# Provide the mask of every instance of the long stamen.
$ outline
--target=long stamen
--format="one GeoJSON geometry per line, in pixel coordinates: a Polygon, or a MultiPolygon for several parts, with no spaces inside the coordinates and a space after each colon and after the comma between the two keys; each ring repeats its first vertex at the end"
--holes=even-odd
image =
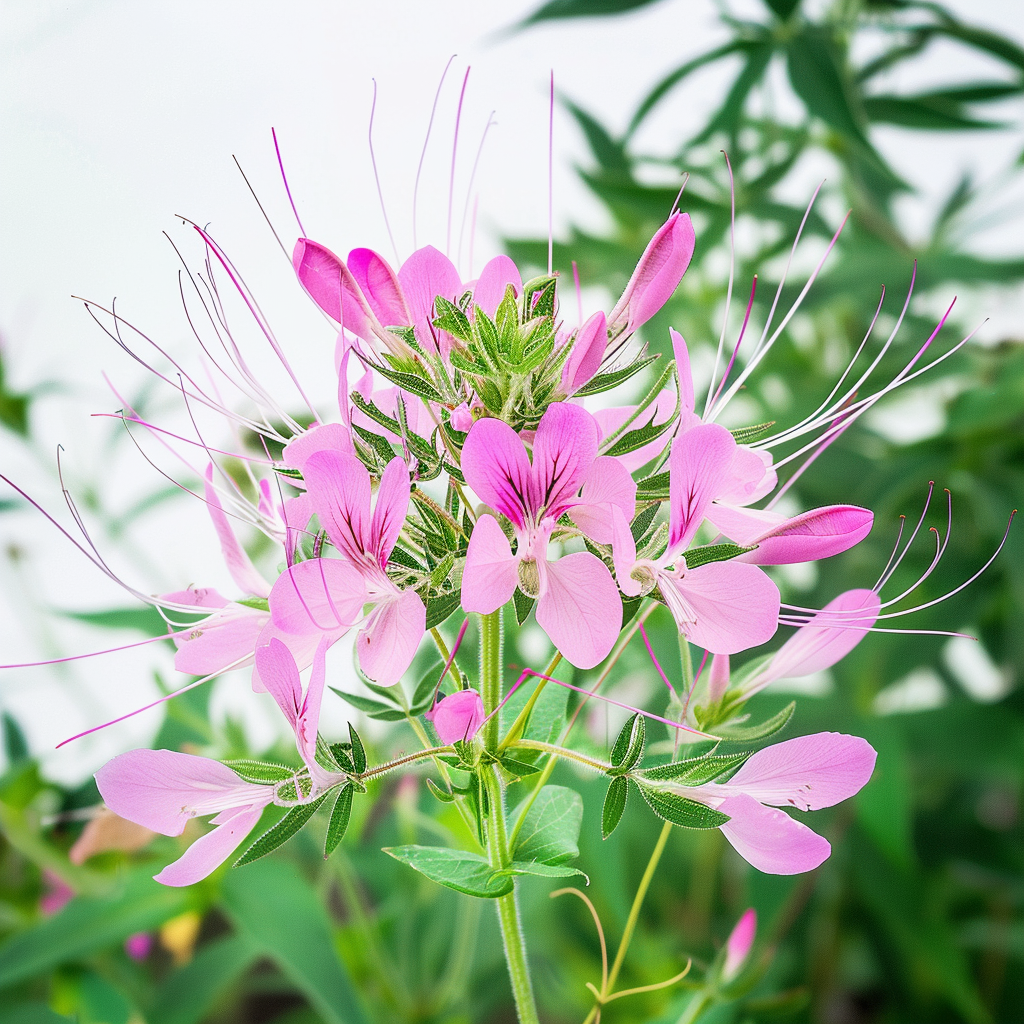
{"type": "Polygon", "coordinates": [[[703,419],[707,420],[712,404],[712,396],[723,351],[728,324],[735,276],[735,185],[733,173],[728,153],[722,150],[725,160],[729,178],[730,192],[730,265],[722,327],[704,409],[703,419]]]}
{"type": "Polygon", "coordinates": [[[396,262],[401,263],[401,259],[394,238],[387,213],[373,145],[373,128],[377,94],[377,85],[376,80],[372,78],[373,92],[368,128],[368,146],[381,210],[396,262]]]}
{"type": "MultiPolygon", "coordinates": [[[[496,123],[493,119],[496,112],[492,110],[489,115],[475,157],[466,191],[466,198],[460,228],[457,255],[457,263],[461,268],[462,262],[462,251],[463,241],[470,203],[473,193],[473,186],[489,129],[496,123]]],[[[472,278],[472,268],[470,264],[468,278],[472,278]]]]}
{"type": "Polygon", "coordinates": [[[288,182],[278,141],[276,134],[276,130],[272,127],[271,131],[277,158],[282,179],[287,196],[300,231],[303,237],[307,235],[296,207],[288,182]]]}
{"type": "Polygon", "coordinates": [[[449,59],[442,73],[435,95],[414,182],[412,206],[412,222],[413,244],[414,250],[418,248],[417,237],[417,211],[418,189],[424,162],[442,88],[448,71],[456,56],[454,53],[449,59]]]}
{"type": "Polygon", "coordinates": [[[734,364],[748,325],[756,293],[758,277],[755,273],[753,277],[751,290],[742,325],[736,344],[713,399],[712,399],[709,407],[713,408],[714,404],[718,399],[725,385],[734,364]]]}
{"type": "Polygon", "coordinates": [[[645,629],[643,624],[640,622],[639,630],[648,654],[661,679],[665,684],[671,694],[675,695],[675,691],[667,677],[654,653],[645,629]]]}
{"type": "Polygon", "coordinates": [[[456,162],[458,147],[458,140],[462,109],[471,68],[467,66],[458,102],[455,123],[449,185],[448,208],[446,238],[446,254],[450,256],[451,252],[451,236],[456,162]]]}
{"type": "Polygon", "coordinates": [[[549,116],[548,191],[548,239],[547,262],[547,273],[551,276],[553,269],[553,143],[554,121],[554,74],[552,69],[550,73],[549,116]]]}

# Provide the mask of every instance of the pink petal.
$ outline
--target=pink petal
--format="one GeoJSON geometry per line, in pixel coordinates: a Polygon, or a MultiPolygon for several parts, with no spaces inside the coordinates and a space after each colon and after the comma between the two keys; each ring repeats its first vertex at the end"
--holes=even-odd
{"type": "Polygon", "coordinates": [[[326,676],[326,652],[329,645],[328,637],[321,637],[313,657],[312,670],[308,686],[298,714],[295,729],[297,748],[305,763],[315,776],[319,770],[315,757],[317,742],[318,727],[326,676]]]}
{"type": "MultiPolygon", "coordinates": [[[[301,634],[289,633],[282,630],[271,621],[265,625],[256,642],[257,648],[267,646],[275,639],[280,641],[288,650],[295,662],[298,671],[302,672],[316,661],[318,650],[322,643],[325,651],[348,630],[341,629],[329,632],[313,632],[301,634]]],[[[254,692],[265,692],[267,688],[261,679],[258,669],[254,663],[252,675],[252,685],[254,692]]]]}
{"type": "Polygon", "coordinates": [[[398,277],[388,263],[374,251],[366,248],[360,248],[350,251],[348,259],[348,267],[379,322],[385,327],[407,325],[413,322],[400,287],[398,277]]]}
{"type": "Polygon", "coordinates": [[[629,525],[621,509],[617,507],[612,509],[612,537],[611,541],[616,578],[622,593],[628,596],[638,596],[642,589],[641,583],[630,576],[637,559],[636,544],[629,525]]]}
{"type": "Polygon", "coordinates": [[[287,633],[300,634],[335,633],[339,636],[361,618],[362,607],[366,599],[366,590],[362,576],[349,564],[339,559],[317,558],[298,563],[285,570],[273,586],[269,600],[272,619],[275,626],[287,633]]]}
{"type": "Polygon", "coordinates": [[[396,457],[389,462],[382,474],[370,527],[370,539],[373,551],[381,568],[385,567],[406,519],[411,494],[409,471],[403,459],[396,457]]]}
{"type": "Polygon", "coordinates": [[[294,731],[302,702],[302,687],[295,660],[288,648],[278,638],[273,638],[268,645],[257,648],[255,654],[255,667],[265,688],[274,698],[294,731]]]}
{"type": "Polygon", "coordinates": [[[488,417],[477,421],[470,430],[462,452],[461,467],[467,482],[485,504],[500,512],[518,527],[524,527],[527,510],[524,503],[530,492],[532,470],[522,441],[513,429],[501,420],[488,417]]]}
{"type": "Polygon", "coordinates": [[[191,885],[205,878],[221,865],[242,842],[259,820],[265,807],[261,805],[243,808],[194,842],[182,856],[154,876],[155,880],[165,885],[176,887],[191,885]]]}
{"type": "Polygon", "coordinates": [[[843,658],[867,635],[867,631],[876,621],[881,605],[879,596],[873,591],[865,589],[852,589],[841,594],[828,604],[794,634],[775,654],[764,672],[765,678],[758,677],[759,687],[774,679],[803,676],[829,668],[843,658]]]}
{"type": "Polygon", "coordinates": [[[603,312],[598,312],[591,316],[580,328],[573,343],[573,347],[563,367],[562,376],[562,387],[566,394],[573,394],[596,375],[604,356],[608,341],[607,322],[603,312]]]}
{"type": "Polygon", "coordinates": [[[546,586],[536,604],[536,620],[566,659],[576,667],[586,669],[594,667],[609,654],[619,634],[622,621],[622,607],[617,588],[605,564],[590,552],[577,552],[546,564],[546,586]]]}
{"type": "Polygon", "coordinates": [[[780,742],[755,752],[729,781],[720,788],[745,793],[762,803],[778,806],[790,805],[803,810],[815,810],[834,805],[856,794],[870,779],[876,761],[876,752],[864,738],[837,733],[824,732],[780,742]]]}
{"type": "Polygon", "coordinates": [[[348,428],[342,423],[328,423],[315,425],[291,440],[284,448],[282,458],[287,466],[302,471],[306,462],[314,453],[322,451],[339,452],[354,456],[354,448],[348,428]]]}
{"type": "Polygon", "coordinates": [[[269,619],[269,613],[241,605],[232,604],[194,624],[188,632],[173,639],[177,649],[174,665],[177,671],[196,676],[210,675],[247,664],[251,658],[260,632],[269,619]]]}
{"type": "Polygon", "coordinates": [[[321,451],[312,454],[305,463],[303,474],[311,504],[334,545],[352,561],[358,563],[372,551],[373,545],[369,529],[371,488],[370,473],[356,457],[333,451],[321,451]]]}
{"type": "Polygon", "coordinates": [[[750,542],[759,545],[756,550],[740,556],[743,561],[761,565],[770,565],[809,561],[829,557],[846,550],[863,540],[870,532],[873,522],[873,513],[867,509],[846,505],[836,505],[811,510],[786,521],[750,542]]]}
{"type": "Polygon", "coordinates": [[[179,835],[192,817],[260,803],[261,807],[272,799],[274,787],[246,783],[229,767],[211,759],[169,750],[135,749],[114,757],[95,773],[97,785],[106,805],[119,816],[166,835],[179,835]]]}
{"type": "Polygon", "coordinates": [[[726,956],[723,968],[723,979],[727,981],[735,977],[748,955],[755,939],[757,926],[757,916],[754,908],[749,908],[740,918],[727,939],[726,946],[726,956]]]}
{"type": "Polygon", "coordinates": [[[738,507],[724,502],[715,501],[705,509],[705,518],[715,526],[724,536],[741,545],[749,544],[778,525],[785,522],[785,517],[773,511],[738,507]]]}
{"type": "Polygon", "coordinates": [[[367,627],[359,633],[356,642],[361,669],[373,680],[382,685],[390,685],[399,681],[412,662],[425,631],[426,610],[422,600],[414,591],[396,591],[394,596],[385,597],[372,612],[367,627]]]}
{"type": "Polygon", "coordinates": [[[726,654],[717,654],[712,657],[708,680],[708,700],[712,703],[717,703],[725,694],[728,688],[731,676],[730,669],[730,657],[726,654]]]}
{"type": "Polygon", "coordinates": [[[411,322],[418,325],[424,324],[435,316],[434,299],[439,295],[451,301],[456,301],[462,289],[461,279],[455,267],[448,258],[432,246],[426,246],[413,253],[403,264],[399,271],[398,276],[411,316],[411,322]]]}
{"type": "MultiPolygon", "coordinates": [[[[672,438],[671,429],[638,449],[617,457],[626,469],[632,473],[639,469],[662,453],[672,438]]],[[[594,415],[603,439],[619,429],[635,411],[636,406],[625,406],[597,410],[594,415]]],[[[653,405],[643,417],[641,422],[649,421],[658,426],[668,421],[673,415],[676,405],[676,397],[668,390],[664,390],[658,396],[653,405]],[[653,418],[649,415],[653,408],[653,418]]],[[[680,433],[699,423],[697,417],[683,409],[681,413],[681,421],[678,429],[680,433]]],[[[634,426],[639,425],[634,420],[634,426]]]]}
{"type": "Polygon", "coordinates": [[[731,818],[719,828],[737,852],[755,868],[765,873],[787,875],[813,870],[826,860],[832,851],[829,842],[781,810],[765,807],[748,795],[740,794],[724,801],[716,808],[731,818]]]}
{"type": "Polygon", "coordinates": [[[769,452],[759,451],[740,445],[737,449],[727,478],[715,499],[733,505],[744,506],[760,499],[773,490],[777,482],[777,476],[772,466],[772,458],[769,452]]]}
{"type": "Polygon", "coordinates": [[[729,431],[717,424],[699,424],[675,439],[669,459],[670,473],[670,514],[669,551],[677,552],[685,548],[704,520],[708,507],[716,496],[730,468],[736,449],[735,440],[729,431]]]}
{"type": "Polygon", "coordinates": [[[549,405],[539,423],[533,445],[533,471],[528,510],[535,513],[544,508],[546,515],[556,517],[573,502],[597,455],[600,431],[594,418],[582,407],[571,403],[560,402],[549,405]]]}
{"type": "MultiPolygon", "coordinates": [[[[495,518],[489,515],[483,515],[477,520],[470,538],[462,580],[461,603],[464,611],[489,614],[506,604],[512,597],[518,583],[517,560],[512,553],[510,543],[495,518]]],[[[462,466],[465,467],[465,448],[462,466]]],[[[484,420],[479,423],[497,421],[484,420]]]]}
{"type": "Polygon", "coordinates": [[[318,306],[344,328],[367,340],[373,339],[370,319],[372,315],[370,308],[344,263],[332,252],[324,246],[311,240],[301,238],[296,242],[292,259],[294,270],[303,287],[318,306]]]}
{"type": "Polygon", "coordinates": [[[219,539],[223,557],[232,578],[244,594],[262,597],[269,596],[270,587],[253,565],[249,557],[237,539],[224,511],[218,495],[212,484],[214,467],[211,463],[207,468],[205,477],[204,494],[209,512],[219,539]]]}
{"type": "Polygon", "coordinates": [[[500,255],[490,260],[483,269],[473,291],[473,303],[478,306],[490,317],[494,316],[498,306],[504,298],[508,284],[512,285],[518,297],[522,292],[522,280],[516,265],[508,256],[500,255]]]}
{"type": "Polygon", "coordinates": [[[686,343],[681,334],[670,327],[670,336],[674,358],[678,372],[681,404],[683,410],[692,413],[695,408],[695,397],[690,360],[686,343]]]}
{"type": "Polygon", "coordinates": [[[229,604],[229,601],[212,588],[190,588],[186,590],[168,593],[160,596],[161,603],[193,606],[197,608],[208,609],[222,608],[229,604]]]}
{"type": "Polygon", "coordinates": [[[682,579],[661,574],[659,581],[662,592],[680,628],[692,642],[714,654],[731,654],[762,644],[772,637],[777,630],[780,599],[778,588],[764,572],[756,567],[730,560],[710,563],[687,571],[682,579]],[[685,621],[681,608],[691,609],[696,621],[685,621]]]}
{"type": "Polygon", "coordinates": [[[590,538],[598,543],[609,544],[613,541],[612,508],[618,507],[627,521],[632,520],[635,509],[636,484],[628,471],[615,457],[601,456],[595,460],[584,482],[578,503],[572,507],[569,514],[574,523],[590,538]]]}
{"type": "Polygon", "coordinates": [[[475,689],[458,690],[437,702],[432,710],[426,713],[425,717],[432,722],[442,744],[449,744],[462,740],[471,740],[483,723],[485,716],[483,703],[479,693],[475,689]]]}

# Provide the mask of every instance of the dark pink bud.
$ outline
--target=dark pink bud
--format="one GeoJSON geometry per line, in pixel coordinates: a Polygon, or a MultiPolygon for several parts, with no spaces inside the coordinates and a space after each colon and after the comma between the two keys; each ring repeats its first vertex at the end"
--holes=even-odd
{"type": "Polygon", "coordinates": [[[369,307],[358,286],[343,261],[326,247],[309,239],[300,238],[296,243],[292,256],[293,267],[300,283],[317,305],[335,321],[351,332],[367,340],[372,337],[368,320],[369,307]]]}
{"type": "Polygon", "coordinates": [[[723,980],[727,982],[736,976],[746,960],[755,938],[757,925],[757,917],[754,908],[749,908],[741,917],[732,931],[726,943],[726,957],[722,973],[723,980]]]}
{"type": "Polygon", "coordinates": [[[442,744],[450,744],[458,741],[471,739],[482,725],[485,717],[483,702],[478,692],[472,689],[458,691],[438,701],[433,709],[424,716],[432,722],[442,744]]]}
{"type": "Polygon", "coordinates": [[[563,389],[568,396],[573,394],[595,376],[605,353],[608,341],[608,335],[606,318],[603,312],[597,312],[580,327],[572,344],[572,349],[563,367],[562,380],[563,389]]]}
{"type": "Polygon", "coordinates": [[[814,509],[783,522],[748,543],[758,545],[756,550],[740,556],[740,560],[760,565],[774,565],[809,561],[831,556],[846,550],[863,540],[872,528],[873,514],[870,510],[850,505],[836,505],[814,509]]]}
{"type": "Polygon", "coordinates": [[[622,332],[631,333],[657,313],[673,294],[687,269],[695,247],[695,233],[688,214],[674,213],[650,241],[623,293],[609,317],[609,331],[613,336],[622,332]]]}

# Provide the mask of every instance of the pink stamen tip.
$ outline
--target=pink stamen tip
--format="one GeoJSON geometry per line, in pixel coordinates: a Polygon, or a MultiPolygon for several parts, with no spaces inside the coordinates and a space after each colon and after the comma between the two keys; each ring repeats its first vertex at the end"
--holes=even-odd
{"type": "Polygon", "coordinates": [[[433,702],[434,707],[437,703],[437,695],[441,685],[449,671],[452,665],[466,633],[469,621],[468,616],[464,621],[460,629],[454,644],[435,687],[433,702]]]}

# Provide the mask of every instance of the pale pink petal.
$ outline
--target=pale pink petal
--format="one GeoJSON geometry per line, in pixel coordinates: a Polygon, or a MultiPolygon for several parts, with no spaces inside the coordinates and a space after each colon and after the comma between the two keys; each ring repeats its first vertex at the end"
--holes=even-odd
{"type": "Polygon", "coordinates": [[[729,431],[717,424],[699,424],[675,439],[669,456],[670,478],[670,512],[669,551],[677,552],[685,548],[704,520],[708,507],[716,495],[731,465],[736,447],[735,440],[729,431]]]}
{"type": "Polygon", "coordinates": [[[371,548],[381,568],[385,568],[406,518],[410,497],[410,485],[409,470],[402,458],[396,457],[389,462],[382,474],[370,527],[371,548]]]}
{"type": "Polygon", "coordinates": [[[298,563],[285,570],[273,586],[269,600],[272,619],[275,626],[287,633],[306,634],[343,632],[359,620],[366,597],[366,588],[362,577],[351,565],[340,559],[317,558],[298,563]]]}
{"type": "Polygon", "coordinates": [[[205,676],[247,664],[253,654],[259,633],[269,619],[269,613],[243,605],[231,604],[195,624],[186,632],[173,638],[177,649],[174,663],[177,671],[194,676],[205,676]]]}
{"type": "Polygon", "coordinates": [[[385,597],[372,612],[368,624],[357,636],[356,643],[360,665],[365,674],[381,685],[390,685],[398,681],[412,662],[425,631],[426,609],[420,596],[413,591],[400,591],[396,590],[394,595],[385,597]]]}
{"type": "Polygon", "coordinates": [[[800,627],[776,653],[765,670],[763,681],[758,675],[758,683],[762,685],[774,679],[803,676],[830,668],[849,653],[867,634],[868,629],[873,626],[880,611],[880,598],[873,590],[853,589],[840,594],[813,617],[808,624],[800,627]]]}
{"type": "Polygon", "coordinates": [[[589,552],[577,552],[546,564],[546,584],[536,606],[536,620],[565,658],[576,667],[586,669],[594,667],[609,654],[619,634],[622,622],[622,607],[617,588],[608,569],[602,561],[589,552]]]}
{"type": "Polygon", "coordinates": [[[535,513],[544,508],[545,514],[556,517],[573,502],[597,455],[600,431],[594,418],[580,405],[564,402],[550,404],[539,422],[533,445],[533,469],[528,510],[535,513]]]}
{"type": "Polygon", "coordinates": [[[354,456],[354,448],[348,428],[342,423],[317,424],[295,437],[285,446],[282,456],[284,462],[287,466],[302,471],[307,460],[315,453],[321,451],[335,451],[354,456]]]}
{"type": "Polygon", "coordinates": [[[781,810],[763,806],[750,796],[740,794],[724,801],[716,808],[729,816],[730,820],[719,827],[729,842],[748,863],[763,873],[785,875],[801,873],[817,868],[832,853],[829,842],[781,810]]]}
{"type": "Polygon", "coordinates": [[[572,349],[563,367],[562,378],[562,387],[566,394],[573,394],[596,375],[604,356],[608,341],[607,322],[603,312],[598,312],[591,316],[580,328],[576,335],[572,349]]]}
{"type": "Polygon", "coordinates": [[[243,841],[261,817],[265,804],[239,809],[236,813],[194,842],[182,856],[154,876],[155,880],[167,886],[180,887],[194,884],[209,875],[226,860],[243,841]]]}
{"type": "Polygon", "coordinates": [[[212,484],[214,467],[210,464],[205,473],[204,494],[209,512],[220,543],[222,554],[232,578],[244,594],[267,598],[271,587],[255,568],[248,555],[239,543],[224,511],[218,494],[212,484]]]}
{"type": "Polygon", "coordinates": [[[434,299],[439,295],[451,301],[456,301],[462,289],[461,279],[455,267],[447,257],[432,246],[426,246],[413,253],[403,264],[399,271],[398,276],[408,307],[412,323],[419,325],[435,317],[434,299]]]}
{"type": "Polygon", "coordinates": [[[483,515],[477,520],[470,538],[462,580],[461,603],[464,611],[489,614],[506,604],[512,597],[518,583],[517,560],[512,553],[510,543],[495,518],[489,515],[483,515]]]}
{"type": "Polygon", "coordinates": [[[117,815],[165,835],[179,835],[192,817],[215,813],[238,807],[269,802],[273,795],[273,787],[246,783],[229,767],[211,759],[169,750],[135,749],[117,756],[95,772],[98,789],[106,805],[117,815]]]}
{"type": "Polygon", "coordinates": [[[578,502],[570,509],[570,518],[590,539],[603,544],[611,544],[613,539],[612,512],[613,507],[619,508],[627,520],[632,520],[635,509],[636,484],[629,472],[615,457],[601,456],[595,460],[584,482],[578,502]]]}
{"type": "Polygon", "coordinates": [[[708,680],[708,700],[713,703],[718,702],[726,694],[730,681],[730,657],[726,654],[717,654],[712,657],[708,680]]]}
{"type": "Polygon", "coordinates": [[[160,596],[160,602],[169,605],[181,605],[194,606],[200,609],[211,609],[222,608],[230,603],[213,588],[195,588],[191,587],[186,590],[168,593],[160,596]]]}
{"type": "Polygon", "coordinates": [[[369,530],[371,485],[369,472],[356,457],[333,451],[321,451],[312,454],[305,463],[303,474],[311,504],[333,544],[351,560],[359,563],[373,548],[369,530]]]}
{"type": "Polygon", "coordinates": [[[312,670],[305,696],[300,706],[294,728],[298,750],[304,762],[315,776],[319,770],[315,757],[316,751],[318,727],[326,676],[326,652],[329,645],[329,638],[322,635],[313,658],[312,670]]]}
{"type": "Polygon", "coordinates": [[[682,632],[695,644],[714,654],[732,654],[762,644],[771,638],[777,630],[780,599],[778,588],[760,568],[732,561],[711,562],[686,572],[682,579],[661,574],[659,580],[661,590],[682,632]]]}
{"type": "Polygon", "coordinates": [[[812,510],[785,521],[749,543],[758,545],[757,549],[739,557],[744,561],[762,565],[771,565],[810,561],[831,556],[846,550],[863,540],[870,532],[873,522],[873,513],[867,509],[846,505],[835,505],[812,510]]]}
{"type": "Polygon", "coordinates": [[[432,710],[426,713],[425,717],[432,722],[442,744],[450,744],[460,740],[471,740],[483,723],[485,716],[484,706],[479,693],[475,689],[458,690],[437,702],[432,710]]]}
{"type": "Polygon", "coordinates": [[[518,297],[522,292],[522,281],[521,276],[515,264],[508,256],[500,255],[493,258],[485,264],[473,290],[473,303],[481,308],[488,316],[493,317],[498,306],[504,298],[508,284],[512,285],[518,297]]]}
{"type": "Polygon", "coordinates": [[[412,320],[399,284],[398,277],[388,263],[378,254],[371,249],[360,248],[350,251],[348,259],[348,267],[379,322],[385,327],[409,325],[412,320]]]}
{"type": "Polygon", "coordinates": [[[531,467],[522,441],[512,427],[500,420],[488,417],[478,420],[470,430],[462,452],[461,467],[468,484],[486,504],[503,514],[519,528],[525,525],[532,475],[531,467]]]}
{"type": "Polygon", "coordinates": [[[630,526],[620,508],[612,508],[612,547],[616,578],[622,593],[628,596],[638,596],[642,588],[640,582],[632,578],[631,573],[637,560],[637,550],[630,526]]]}
{"type": "Polygon", "coordinates": [[[758,500],[773,490],[777,482],[777,476],[772,466],[772,458],[770,453],[738,445],[728,476],[716,496],[716,500],[732,505],[743,506],[758,500]]]}
{"type": "Polygon", "coordinates": [[[472,414],[467,403],[463,402],[450,412],[449,422],[452,428],[461,432],[466,433],[472,428],[474,421],[472,414]]]}
{"type": "Polygon", "coordinates": [[[726,537],[742,545],[747,545],[753,542],[755,538],[764,534],[785,521],[785,517],[776,511],[744,508],[714,501],[705,510],[705,518],[710,522],[726,537]]]}
{"type": "Polygon", "coordinates": [[[343,262],[332,252],[324,246],[311,240],[300,238],[296,243],[292,257],[293,267],[301,284],[317,305],[335,321],[346,329],[367,340],[374,338],[370,320],[375,319],[365,298],[343,262]]]}
{"type": "Polygon", "coordinates": [[[295,660],[288,648],[279,639],[275,638],[266,645],[257,648],[255,654],[255,667],[265,688],[274,698],[293,730],[295,730],[302,701],[302,687],[295,660]]]}
{"type": "MultiPolygon", "coordinates": [[[[315,663],[318,650],[322,643],[325,650],[344,635],[346,628],[328,632],[290,633],[283,631],[271,621],[266,624],[258,637],[256,647],[268,646],[275,639],[280,641],[288,650],[294,660],[299,673],[315,663]]],[[[266,689],[254,661],[252,676],[252,687],[255,692],[265,692],[266,689]]]]}
{"type": "Polygon", "coordinates": [[[762,803],[778,806],[791,806],[804,810],[815,810],[834,805],[856,794],[870,779],[876,760],[876,752],[864,738],[837,733],[824,732],[795,738],[771,745],[754,753],[728,782],[719,786],[723,790],[745,793],[762,803]]]}
{"type": "Polygon", "coordinates": [[[681,334],[670,327],[670,337],[679,380],[679,391],[682,409],[687,412],[693,413],[695,408],[695,400],[693,380],[688,348],[681,334]]]}
{"type": "Polygon", "coordinates": [[[756,935],[757,923],[757,916],[754,908],[749,908],[740,918],[727,939],[726,946],[726,956],[723,967],[723,979],[727,981],[736,976],[748,956],[756,935]]]}

